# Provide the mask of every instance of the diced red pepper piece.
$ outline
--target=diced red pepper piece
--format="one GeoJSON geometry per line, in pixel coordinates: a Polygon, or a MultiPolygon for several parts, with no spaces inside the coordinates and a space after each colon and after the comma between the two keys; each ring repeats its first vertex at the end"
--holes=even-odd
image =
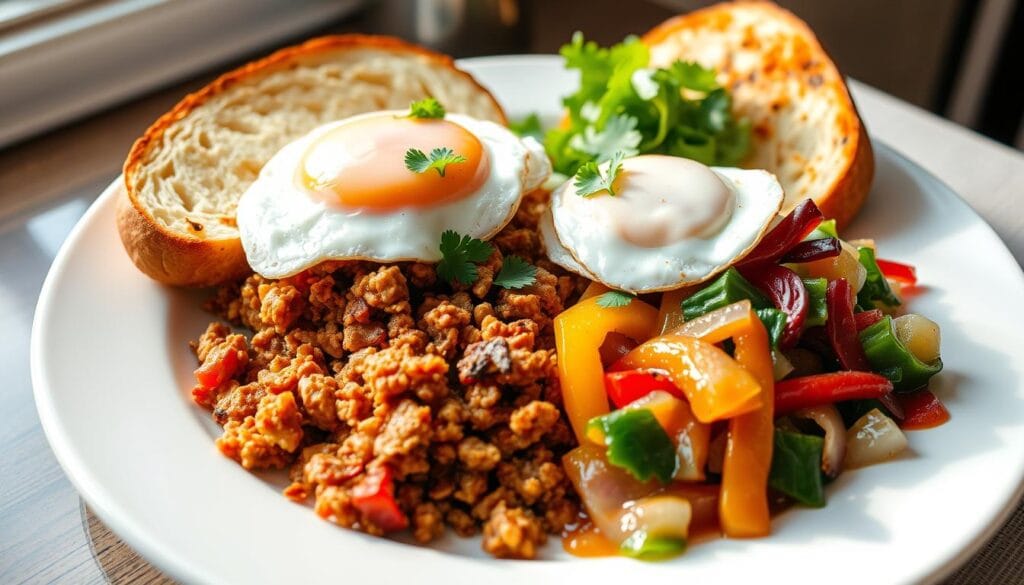
{"type": "Polygon", "coordinates": [[[895,419],[902,421],[905,417],[905,413],[902,405],[894,393],[891,392],[879,398],[879,402],[892,414],[895,419]]]}
{"type": "Polygon", "coordinates": [[[773,228],[769,231],[755,248],[736,265],[740,267],[775,263],[792,248],[813,231],[823,221],[823,216],[821,212],[812,200],[808,199],[799,204],[773,228]]]}
{"type": "Polygon", "coordinates": [[[657,390],[665,391],[675,397],[685,400],[685,395],[671,379],[667,372],[655,369],[628,369],[630,370],[614,371],[608,372],[605,376],[605,383],[608,396],[617,408],[622,408],[628,404],[657,390]]]}
{"type": "Polygon", "coordinates": [[[788,263],[798,263],[809,262],[837,256],[841,253],[841,245],[838,238],[830,237],[828,238],[818,239],[800,242],[794,246],[781,258],[781,262],[788,263]]]}
{"type": "Polygon", "coordinates": [[[386,532],[400,531],[408,527],[408,518],[400,509],[394,497],[394,484],[390,468],[382,466],[368,470],[362,479],[352,488],[352,504],[363,515],[365,519],[386,532]]]}
{"type": "Polygon", "coordinates": [[[781,310],[786,313],[787,319],[786,326],[780,341],[781,347],[792,347],[799,340],[809,307],[809,297],[805,286],[799,276],[793,271],[783,266],[773,264],[748,267],[741,273],[762,292],[781,310]]]}
{"type": "Polygon", "coordinates": [[[206,389],[216,388],[236,374],[241,362],[238,348],[225,343],[212,349],[207,355],[205,360],[194,372],[198,385],[206,389]]]}
{"type": "Polygon", "coordinates": [[[876,262],[880,270],[885,277],[892,279],[911,286],[916,285],[917,281],[916,269],[914,266],[893,261],[876,258],[876,262]]]}
{"type": "Polygon", "coordinates": [[[854,320],[857,331],[860,331],[880,321],[885,316],[880,309],[872,309],[854,314],[854,320]]]}
{"type": "Polygon", "coordinates": [[[841,401],[857,399],[878,399],[892,391],[892,382],[883,376],[868,372],[842,371],[838,372],[799,377],[780,381],[775,383],[775,414],[779,415],[803,408],[826,405],[841,401]]]}
{"type": "Polygon", "coordinates": [[[859,371],[870,371],[871,369],[861,344],[853,312],[852,289],[846,279],[842,278],[829,282],[826,293],[826,301],[828,313],[828,319],[825,325],[827,334],[833,350],[844,369],[859,371]]]}
{"type": "Polygon", "coordinates": [[[904,418],[900,424],[901,428],[908,430],[916,430],[932,428],[945,423],[950,419],[950,414],[939,399],[927,389],[922,389],[915,392],[898,396],[898,400],[904,411],[904,418]]]}

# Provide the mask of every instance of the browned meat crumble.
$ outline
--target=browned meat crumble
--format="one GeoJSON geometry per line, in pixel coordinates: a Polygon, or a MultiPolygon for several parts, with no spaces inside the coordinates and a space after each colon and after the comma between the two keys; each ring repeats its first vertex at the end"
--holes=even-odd
{"type": "Polygon", "coordinates": [[[476,282],[455,288],[437,278],[434,264],[410,263],[331,262],[284,280],[269,280],[253,274],[237,285],[222,287],[208,307],[225,320],[255,332],[249,337],[234,333],[226,323],[214,322],[193,345],[201,365],[221,364],[215,387],[197,386],[192,395],[224,428],[216,447],[249,470],[288,467],[292,482],[283,493],[294,501],[313,501],[316,514],[340,525],[379,535],[387,530],[352,502],[385,471],[394,479],[394,496],[413,536],[424,544],[442,535],[446,524],[463,537],[483,532],[483,549],[496,557],[533,558],[549,534],[557,533],[578,517],[578,502],[558,462],[575,441],[562,409],[551,320],[578,295],[584,283],[545,260],[535,223],[546,202],[542,193],[528,196],[511,224],[493,239],[497,251],[480,268],[476,282]],[[506,254],[515,254],[540,267],[535,285],[516,291],[491,285],[506,254]]]}

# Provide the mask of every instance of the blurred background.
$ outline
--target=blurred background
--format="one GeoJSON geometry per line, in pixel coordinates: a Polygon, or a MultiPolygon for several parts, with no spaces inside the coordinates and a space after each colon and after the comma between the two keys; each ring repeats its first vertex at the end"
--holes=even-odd
{"type": "MultiPolygon", "coordinates": [[[[628,34],[640,34],[672,15],[712,3],[707,1],[685,0],[0,0],[0,147],[9,146],[97,112],[180,83],[185,90],[196,87],[220,69],[316,34],[355,31],[394,34],[460,57],[504,53],[553,53],[578,29],[602,44],[612,44],[628,34]]],[[[807,20],[845,74],[1019,149],[1024,149],[1024,2],[1020,0],[780,0],[780,4],[807,20]]]]}

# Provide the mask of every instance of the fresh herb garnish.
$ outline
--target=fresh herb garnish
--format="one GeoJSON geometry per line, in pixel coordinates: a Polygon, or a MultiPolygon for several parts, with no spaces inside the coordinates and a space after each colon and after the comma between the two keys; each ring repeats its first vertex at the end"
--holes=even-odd
{"type": "Polygon", "coordinates": [[[407,117],[421,119],[441,119],[445,117],[446,113],[445,109],[435,98],[429,97],[418,101],[415,101],[410,104],[410,111],[407,117]]]}
{"type": "Polygon", "coordinates": [[[532,285],[536,280],[537,268],[516,255],[505,256],[501,269],[493,280],[493,284],[508,289],[517,289],[532,285]]]}
{"type": "Polygon", "coordinates": [[[458,283],[470,284],[476,280],[478,273],[476,263],[485,262],[495,250],[491,244],[469,236],[463,236],[453,230],[447,230],[441,234],[440,248],[442,259],[437,266],[438,275],[452,284],[458,283]]]}
{"type": "Polygon", "coordinates": [[[624,154],[620,151],[614,154],[609,162],[606,175],[602,175],[598,163],[591,161],[581,166],[575,175],[573,184],[576,189],[577,196],[589,197],[602,191],[607,191],[610,196],[615,196],[614,182],[621,171],[624,154]]]}
{"type": "Polygon", "coordinates": [[[445,147],[440,148],[434,148],[430,153],[429,157],[420,150],[411,148],[406,151],[404,160],[406,168],[415,173],[422,173],[430,169],[435,169],[441,177],[445,177],[445,170],[448,165],[461,163],[466,161],[465,157],[454,153],[452,149],[445,147]]]}
{"type": "MultiPolygon", "coordinates": [[[[453,230],[447,230],[441,234],[440,248],[442,259],[437,266],[437,275],[452,284],[460,283],[466,285],[473,283],[479,277],[477,264],[488,260],[495,250],[490,243],[468,236],[464,236],[453,230]]],[[[502,267],[494,278],[493,284],[506,289],[517,289],[532,285],[536,280],[537,268],[516,255],[509,255],[503,259],[502,267]]]]}
{"type": "Polygon", "coordinates": [[[508,128],[517,135],[523,137],[532,137],[538,140],[543,140],[543,129],[537,113],[532,113],[518,121],[513,121],[509,123],[508,128]]]}
{"type": "Polygon", "coordinates": [[[607,308],[615,308],[624,307],[630,304],[635,298],[635,296],[626,292],[614,290],[607,291],[598,297],[597,303],[600,307],[607,308]]]}
{"type": "Polygon", "coordinates": [[[571,176],[585,163],[607,161],[615,152],[622,151],[627,155],[654,153],[687,157],[709,165],[736,166],[748,152],[750,141],[750,124],[733,116],[730,93],[717,83],[715,71],[693,63],[678,61],[664,68],[651,68],[649,49],[637,38],[631,37],[609,48],[603,48],[577,34],[561,50],[567,68],[580,71],[580,81],[577,91],[562,100],[569,114],[567,124],[549,131],[544,138],[545,147],[557,172],[571,176]]]}

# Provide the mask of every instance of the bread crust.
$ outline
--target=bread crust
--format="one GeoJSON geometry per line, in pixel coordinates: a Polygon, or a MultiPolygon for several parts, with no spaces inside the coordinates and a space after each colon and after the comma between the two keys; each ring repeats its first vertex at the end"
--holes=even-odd
{"type": "Polygon", "coordinates": [[[507,124],[503,109],[486,88],[468,73],[457,68],[452,58],[393,37],[356,34],[347,34],[316,38],[295,46],[285,48],[222,75],[206,86],[184,98],[168,112],[156,120],[132,146],[123,167],[124,189],[117,202],[117,227],[124,246],[131,259],[142,272],[163,284],[191,287],[211,286],[237,279],[250,271],[239,238],[206,239],[167,228],[153,217],[132,191],[133,178],[147,159],[150,150],[159,144],[165,131],[211,99],[246,79],[282,68],[298,60],[326,53],[348,50],[374,49],[417,55],[427,59],[433,64],[456,72],[486,96],[500,115],[501,122],[507,124]]]}
{"type": "Polygon", "coordinates": [[[817,90],[831,90],[840,98],[841,120],[847,131],[844,135],[846,142],[842,145],[845,167],[836,177],[832,184],[814,199],[826,217],[834,218],[840,228],[847,226],[866,200],[874,175],[874,157],[869,137],[844,80],[829,55],[808,25],[796,15],[772,2],[757,0],[741,0],[734,2],[724,2],[672,18],[653,28],[642,37],[642,41],[649,46],[656,46],[681,30],[708,27],[715,28],[729,27],[734,9],[755,9],[763,12],[767,18],[784,21],[788,26],[802,35],[817,59],[834,72],[824,82],[825,87],[817,90]]]}

